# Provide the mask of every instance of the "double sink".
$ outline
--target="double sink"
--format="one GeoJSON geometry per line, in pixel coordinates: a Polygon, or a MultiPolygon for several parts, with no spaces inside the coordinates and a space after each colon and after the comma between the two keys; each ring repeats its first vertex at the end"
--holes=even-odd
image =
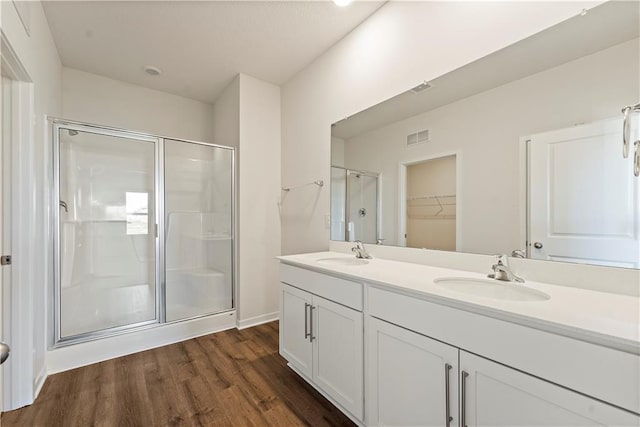
{"type": "MultiPolygon", "coordinates": [[[[486,279],[455,277],[442,277],[434,280],[435,285],[454,292],[498,300],[529,302],[544,301],[551,299],[549,295],[541,291],[524,286],[518,283],[501,281],[493,279],[486,279]]],[[[317,260],[318,263],[333,266],[345,267],[352,266],[361,266],[369,264],[369,260],[360,258],[342,257],[334,257],[330,258],[324,258],[317,260]]]]}

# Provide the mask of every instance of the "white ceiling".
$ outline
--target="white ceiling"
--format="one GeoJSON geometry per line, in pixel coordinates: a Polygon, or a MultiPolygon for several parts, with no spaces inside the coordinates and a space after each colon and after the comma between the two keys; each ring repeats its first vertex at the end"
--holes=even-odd
{"type": "Polygon", "coordinates": [[[431,81],[432,88],[416,93],[408,91],[356,114],[333,125],[331,135],[344,139],[348,139],[361,134],[422,113],[551,68],[610,47],[640,37],[640,1],[611,1],[591,9],[585,16],[577,16],[517,43],[431,81]]]}
{"type": "Polygon", "coordinates": [[[228,83],[240,72],[278,85],[283,84],[331,46],[342,38],[383,5],[382,1],[358,1],[342,9],[330,1],[173,1],[44,1],[44,8],[62,63],[66,66],[134,84],[212,103],[228,83]],[[163,72],[161,76],[151,77],[142,70],[145,65],[158,66],[163,72]]]}

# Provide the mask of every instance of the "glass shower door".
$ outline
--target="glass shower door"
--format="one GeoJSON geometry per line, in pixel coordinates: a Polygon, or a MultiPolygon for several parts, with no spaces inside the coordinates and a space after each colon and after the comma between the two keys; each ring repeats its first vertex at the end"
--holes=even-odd
{"type": "Polygon", "coordinates": [[[120,133],[80,126],[64,126],[54,128],[57,135],[59,217],[56,240],[58,245],[56,300],[59,308],[57,315],[56,341],[99,333],[103,331],[157,322],[158,316],[156,288],[156,172],[155,167],[157,139],[131,136],[120,133]]]}
{"type": "Polygon", "coordinates": [[[367,243],[376,243],[378,236],[378,177],[355,171],[347,171],[347,206],[348,220],[347,229],[348,241],[354,241],[358,240],[367,243]]]}
{"type": "Polygon", "coordinates": [[[233,309],[233,150],[217,146],[166,139],[164,143],[165,186],[165,266],[166,321],[175,321],[233,309]]]}

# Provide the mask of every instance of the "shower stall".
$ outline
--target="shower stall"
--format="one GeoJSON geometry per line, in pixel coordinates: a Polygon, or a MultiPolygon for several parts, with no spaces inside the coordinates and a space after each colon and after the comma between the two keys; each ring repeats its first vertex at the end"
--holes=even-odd
{"type": "Polygon", "coordinates": [[[335,166],[331,166],[331,240],[346,241],[361,241],[365,243],[376,243],[380,237],[379,230],[379,174],[371,172],[352,170],[335,166]]]}
{"type": "Polygon", "coordinates": [[[55,119],[52,123],[54,163],[54,260],[55,282],[53,297],[54,346],[80,342],[151,325],[196,318],[234,309],[234,148],[55,119]]]}

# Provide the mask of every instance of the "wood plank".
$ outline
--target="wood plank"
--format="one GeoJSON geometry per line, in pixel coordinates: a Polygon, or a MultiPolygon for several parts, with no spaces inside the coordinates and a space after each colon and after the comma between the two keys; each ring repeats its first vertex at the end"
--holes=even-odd
{"type": "Polygon", "coordinates": [[[235,329],[205,336],[53,375],[48,378],[36,402],[30,406],[2,414],[1,421],[3,427],[20,426],[269,426],[354,426],[351,421],[296,374],[286,366],[286,362],[278,353],[278,321],[239,331],[235,329]]]}

